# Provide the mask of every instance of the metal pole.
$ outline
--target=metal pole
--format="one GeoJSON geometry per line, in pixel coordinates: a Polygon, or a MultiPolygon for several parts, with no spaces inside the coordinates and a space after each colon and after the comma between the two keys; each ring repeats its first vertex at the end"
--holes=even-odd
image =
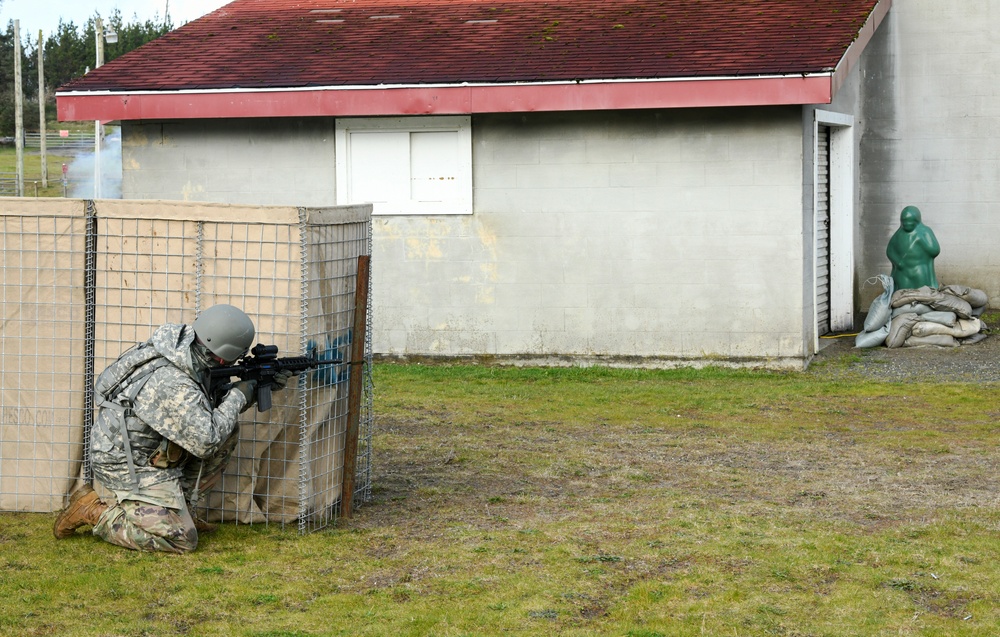
{"type": "Polygon", "coordinates": [[[24,197],[24,133],[23,110],[22,79],[21,56],[22,56],[19,29],[19,20],[14,20],[14,57],[15,111],[15,135],[16,157],[16,196],[24,197]]]}
{"type": "Polygon", "coordinates": [[[41,179],[43,189],[48,188],[47,153],[46,140],[46,119],[45,96],[44,74],[43,65],[43,54],[44,42],[43,31],[39,29],[38,46],[38,61],[39,107],[40,143],[41,179]]]}
{"type": "MultiPolygon", "coordinates": [[[[94,142],[95,146],[94,159],[94,198],[98,200],[101,196],[101,131],[101,125],[100,120],[95,120],[95,138],[94,142]]],[[[103,63],[104,59],[103,40],[103,26],[101,18],[95,18],[95,25],[96,51],[96,62],[95,69],[100,67],[103,63]]]]}

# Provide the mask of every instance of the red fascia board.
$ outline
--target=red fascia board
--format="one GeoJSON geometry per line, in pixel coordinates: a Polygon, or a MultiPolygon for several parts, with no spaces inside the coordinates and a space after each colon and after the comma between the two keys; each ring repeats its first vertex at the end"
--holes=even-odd
{"type": "Polygon", "coordinates": [[[253,90],[170,92],[101,93],[72,93],[56,94],[59,121],[185,119],[334,116],[375,116],[636,109],[693,107],[828,104],[832,98],[831,74],[755,78],[723,78],[667,81],[589,82],[558,84],[479,85],[465,86],[356,88],[257,91],[253,90]]]}

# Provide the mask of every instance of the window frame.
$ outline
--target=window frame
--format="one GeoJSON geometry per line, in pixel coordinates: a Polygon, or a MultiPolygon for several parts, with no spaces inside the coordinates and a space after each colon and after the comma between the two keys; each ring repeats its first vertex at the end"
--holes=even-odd
{"type": "MultiPolygon", "coordinates": [[[[373,203],[373,215],[464,215],[473,213],[472,153],[471,116],[467,115],[449,116],[375,117],[337,118],[335,129],[336,175],[336,200],[338,205],[361,203],[373,203]],[[352,201],[351,185],[353,168],[350,161],[354,133],[390,133],[457,132],[456,173],[458,198],[445,201],[423,201],[411,199],[385,202],[368,202],[352,201]]],[[[412,154],[407,160],[412,172],[412,154]]]]}

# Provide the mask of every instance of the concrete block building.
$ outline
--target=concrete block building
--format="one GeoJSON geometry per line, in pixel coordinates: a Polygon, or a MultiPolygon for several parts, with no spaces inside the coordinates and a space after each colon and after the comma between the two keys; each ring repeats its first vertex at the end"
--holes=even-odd
{"type": "MultiPolygon", "coordinates": [[[[889,270],[884,250],[889,237],[898,226],[900,209],[909,203],[920,207],[924,221],[934,229],[942,250],[935,263],[940,283],[963,283],[985,291],[994,306],[1000,295],[1000,256],[994,247],[1000,242],[1000,106],[993,95],[1000,76],[1000,48],[997,34],[1000,27],[1000,5],[988,2],[941,3],[930,0],[896,0],[869,48],[869,62],[862,72],[862,99],[859,115],[864,124],[860,140],[859,229],[862,242],[858,262],[859,280],[889,270]]],[[[864,310],[879,291],[862,285],[859,304],[864,310]]]]}
{"type": "Polygon", "coordinates": [[[517,362],[661,366],[725,364],[799,368],[807,364],[827,333],[851,331],[878,290],[863,281],[889,269],[883,250],[904,205],[918,205],[941,240],[940,277],[997,294],[996,261],[983,248],[1000,235],[989,211],[1000,194],[996,165],[991,37],[997,13],[982,3],[937,3],[930,0],[780,0],[748,6],[723,0],[572,0],[560,3],[465,0],[433,4],[414,0],[237,0],[61,88],[57,96],[61,120],[118,120],[122,125],[124,198],[313,206],[373,202],[373,351],[386,356],[482,357],[517,362]]]}

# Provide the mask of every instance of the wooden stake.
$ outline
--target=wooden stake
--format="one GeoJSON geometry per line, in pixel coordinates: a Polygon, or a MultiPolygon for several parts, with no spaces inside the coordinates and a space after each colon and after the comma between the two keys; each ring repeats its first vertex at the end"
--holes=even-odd
{"type": "Polygon", "coordinates": [[[24,197],[24,133],[22,80],[21,47],[19,25],[19,20],[13,20],[14,46],[14,72],[15,102],[15,136],[16,158],[16,196],[24,197]]]}
{"type": "Polygon", "coordinates": [[[357,460],[360,414],[363,391],[366,333],[368,309],[368,296],[370,261],[370,255],[359,255],[356,282],[354,319],[349,367],[348,423],[346,433],[341,504],[341,516],[348,519],[352,517],[357,460]]]}
{"type": "Polygon", "coordinates": [[[44,42],[43,31],[39,30],[37,59],[38,75],[40,142],[41,174],[42,188],[48,188],[47,152],[46,141],[46,119],[43,52],[44,48],[44,42]]]}

